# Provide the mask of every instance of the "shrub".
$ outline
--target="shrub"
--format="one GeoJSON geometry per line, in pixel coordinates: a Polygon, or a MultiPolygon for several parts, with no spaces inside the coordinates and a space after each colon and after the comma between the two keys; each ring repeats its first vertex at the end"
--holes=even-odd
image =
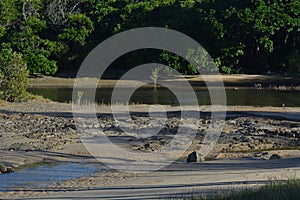
{"type": "Polygon", "coordinates": [[[28,83],[28,73],[26,63],[22,58],[22,54],[15,52],[12,51],[12,49],[4,48],[0,53],[0,82],[2,93],[2,99],[9,101],[17,101],[21,100],[25,98],[27,94],[26,88],[28,83]]]}

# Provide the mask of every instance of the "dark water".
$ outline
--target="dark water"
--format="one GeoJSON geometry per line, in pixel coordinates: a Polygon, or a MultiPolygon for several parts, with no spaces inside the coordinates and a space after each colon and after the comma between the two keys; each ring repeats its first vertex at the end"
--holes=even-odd
{"type": "MultiPolygon", "coordinates": [[[[300,106],[300,91],[285,91],[269,90],[247,89],[233,90],[235,89],[226,89],[227,103],[229,105],[263,106],[282,106],[282,105],[294,107],[300,106]]],[[[131,98],[130,102],[140,104],[159,104],[178,105],[178,102],[175,96],[171,91],[166,88],[160,88],[156,90],[149,88],[143,88],[135,91],[131,98]]],[[[72,88],[35,88],[33,89],[29,89],[30,92],[34,94],[41,95],[54,101],[63,102],[72,102],[72,88]]],[[[98,89],[96,93],[96,100],[98,103],[102,103],[106,104],[110,103],[112,89],[108,89],[98,89]]],[[[200,105],[210,105],[211,102],[208,90],[203,88],[194,89],[198,99],[200,105]]],[[[183,95],[187,101],[192,98],[192,96],[189,91],[183,89],[179,92],[183,95]]],[[[126,87],[123,92],[126,94],[126,87]]],[[[213,90],[217,91],[220,89],[215,89],[213,90]]],[[[118,103],[124,103],[123,101],[118,103]]],[[[87,93],[88,91],[84,91],[87,93]]]]}
{"type": "Polygon", "coordinates": [[[0,191],[7,191],[14,190],[20,188],[24,189],[29,188],[41,188],[45,187],[50,184],[57,183],[64,181],[83,177],[88,176],[100,170],[91,165],[79,163],[60,163],[58,164],[45,164],[38,166],[34,167],[30,167],[22,169],[13,173],[3,174],[0,175],[0,191]]]}

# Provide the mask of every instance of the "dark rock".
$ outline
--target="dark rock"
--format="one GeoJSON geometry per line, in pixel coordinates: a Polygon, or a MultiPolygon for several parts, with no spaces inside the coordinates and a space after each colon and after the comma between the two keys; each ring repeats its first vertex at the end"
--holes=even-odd
{"type": "Polygon", "coordinates": [[[14,169],[12,167],[8,167],[2,166],[0,164],[0,173],[4,174],[5,173],[9,173],[14,172],[14,169]]]}
{"type": "Polygon", "coordinates": [[[162,147],[157,143],[151,143],[153,142],[144,144],[144,148],[147,150],[155,151],[160,149],[162,147]]]}
{"type": "Polygon", "coordinates": [[[271,156],[268,152],[260,152],[255,154],[254,153],[254,157],[260,157],[264,159],[265,160],[269,160],[271,156]]]}
{"type": "Polygon", "coordinates": [[[188,155],[187,161],[188,163],[193,162],[197,162],[198,155],[197,152],[192,152],[192,153],[188,155]]]}
{"type": "Polygon", "coordinates": [[[2,173],[7,170],[6,169],[4,166],[0,165],[0,173],[2,173]]]}
{"type": "Polygon", "coordinates": [[[204,162],[205,159],[204,158],[200,153],[200,155],[196,152],[195,151],[193,152],[192,153],[188,155],[187,161],[188,163],[193,162],[204,162]]]}
{"type": "Polygon", "coordinates": [[[14,170],[12,167],[6,167],[6,173],[10,173],[15,171],[14,170]]]}
{"type": "Polygon", "coordinates": [[[268,152],[264,152],[263,151],[262,156],[268,156],[270,154],[268,152]]]}
{"type": "Polygon", "coordinates": [[[273,154],[270,156],[270,160],[279,159],[281,159],[281,156],[277,154],[273,154]]]}
{"type": "Polygon", "coordinates": [[[271,156],[268,152],[263,152],[261,157],[266,160],[269,160],[271,156]]]}

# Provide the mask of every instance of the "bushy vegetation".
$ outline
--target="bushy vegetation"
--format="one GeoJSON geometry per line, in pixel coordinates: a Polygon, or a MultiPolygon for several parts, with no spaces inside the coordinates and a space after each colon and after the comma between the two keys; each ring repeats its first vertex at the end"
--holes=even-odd
{"type": "MultiPolygon", "coordinates": [[[[246,73],[287,72],[299,72],[299,65],[300,27],[299,17],[300,13],[300,2],[296,0],[233,0],[227,1],[219,0],[76,0],[4,0],[0,2],[0,42],[22,55],[28,67],[30,73],[40,72],[46,74],[54,74],[58,70],[77,69],[88,52],[103,40],[117,33],[133,28],[151,26],[170,28],[184,33],[198,41],[210,54],[214,59],[220,71],[227,73],[246,73]]],[[[170,53],[162,52],[154,52],[149,49],[148,53],[144,51],[133,52],[122,57],[114,66],[119,69],[128,69],[133,64],[141,64],[151,61],[159,61],[170,65],[187,74],[196,74],[195,68],[186,63],[180,58],[170,53]]]]}
{"type": "Polygon", "coordinates": [[[26,89],[28,81],[28,73],[26,63],[23,59],[21,54],[16,52],[14,52],[10,49],[3,49],[0,53],[0,86],[2,90],[1,95],[2,99],[9,101],[16,101],[24,99],[27,95],[26,89]]]}
{"type": "Polygon", "coordinates": [[[260,199],[267,200],[296,200],[300,199],[300,180],[296,179],[292,179],[285,182],[283,182],[273,181],[263,186],[256,188],[251,188],[239,190],[233,190],[225,192],[221,192],[217,194],[211,195],[195,195],[195,196],[191,198],[187,198],[185,199],[202,200],[256,200],[260,199]]]}

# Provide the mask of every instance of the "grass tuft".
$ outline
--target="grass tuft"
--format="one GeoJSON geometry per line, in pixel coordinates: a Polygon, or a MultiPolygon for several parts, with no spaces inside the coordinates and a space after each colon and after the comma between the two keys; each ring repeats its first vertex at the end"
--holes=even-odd
{"type": "Polygon", "coordinates": [[[290,179],[286,181],[282,181],[274,180],[269,182],[265,185],[258,187],[250,188],[236,189],[226,190],[221,192],[209,194],[203,194],[196,193],[186,194],[180,199],[191,200],[300,200],[300,179],[290,179]]]}

